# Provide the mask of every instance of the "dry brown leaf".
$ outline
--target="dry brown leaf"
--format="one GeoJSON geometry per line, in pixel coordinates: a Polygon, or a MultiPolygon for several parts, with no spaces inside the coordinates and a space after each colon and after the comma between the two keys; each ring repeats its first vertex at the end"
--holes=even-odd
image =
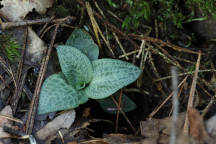
{"type": "Polygon", "coordinates": [[[197,110],[193,108],[189,108],[188,113],[188,117],[190,125],[190,135],[196,139],[198,139],[200,141],[204,141],[208,139],[209,139],[208,133],[206,131],[204,125],[203,119],[202,117],[197,110]]]}
{"type": "Polygon", "coordinates": [[[47,8],[51,7],[54,1],[55,0],[2,0],[0,4],[3,5],[3,8],[0,9],[0,13],[4,14],[4,16],[8,18],[11,21],[19,21],[23,19],[24,19],[25,16],[34,9],[38,12],[38,13],[43,14],[45,13],[47,8]]]}
{"type": "Polygon", "coordinates": [[[44,140],[50,136],[54,135],[59,129],[64,128],[68,128],[66,129],[70,128],[70,127],[73,123],[75,119],[75,110],[71,110],[71,111],[66,112],[60,115],[50,122],[44,127],[37,132],[37,134],[36,134],[39,139],[44,140]]]}
{"type": "MultiPolygon", "coordinates": [[[[159,119],[154,119],[146,121],[142,121],[140,124],[141,134],[145,137],[147,137],[142,141],[145,143],[152,142],[150,143],[155,143],[157,142],[161,144],[165,144],[169,143],[171,128],[172,118],[170,117],[165,117],[167,118],[159,119]]],[[[180,135],[182,131],[183,125],[184,123],[185,113],[180,113],[179,116],[178,121],[176,126],[177,130],[177,135],[180,135]]]]}
{"type": "Polygon", "coordinates": [[[140,127],[142,136],[149,138],[153,138],[158,139],[159,137],[159,120],[153,119],[151,120],[145,121],[141,121],[140,123],[140,127]]]}

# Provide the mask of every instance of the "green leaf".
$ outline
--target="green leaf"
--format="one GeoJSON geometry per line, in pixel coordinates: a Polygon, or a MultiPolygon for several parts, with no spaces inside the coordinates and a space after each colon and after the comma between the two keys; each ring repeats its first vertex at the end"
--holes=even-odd
{"type": "Polygon", "coordinates": [[[70,46],[65,46],[61,45],[57,47],[57,50],[58,56],[62,71],[66,78],[69,84],[70,84],[75,87],[76,90],[82,89],[83,88],[92,80],[93,72],[92,64],[91,63],[87,56],[85,55],[79,50],[75,48],[70,46]]]}
{"type": "Polygon", "coordinates": [[[58,111],[60,110],[64,110],[78,107],[78,106],[80,103],[78,98],[80,97],[77,92],[72,86],[68,85],[62,72],[57,74],[54,74],[48,77],[43,84],[42,88],[41,89],[39,102],[38,113],[41,114],[58,111]]]}
{"type": "Polygon", "coordinates": [[[81,90],[77,92],[79,93],[78,98],[79,104],[83,104],[87,102],[88,100],[88,96],[83,92],[85,91],[81,90]]]}
{"type": "Polygon", "coordinates": [[[141,73],[140,69],[134,65],[123,61],[111,59],[100,59],[92,62],[94,71],[93,78],[89,86],[84,89],[85,92],[88,97],[94,99],[102,99],[107,97],[111,95],[117,91],[121,88],[133,82],[138,78],[141,73]]]}
{"type": "MultiPolygon", "coordinates": [[[[117,112],[117,107],[115,103],[113,101],[111,97],[109,97],[105,99],[98,99],[97,101],[100,105],[104,111],[112,114],[116,114],[117,112]]],[[[121,107],[124,112],[128,112],[134,110],[136,108],[136,104],[127,96],[123,94],[122,96],[121,107]]],[[[117,99],[117,102],[119,98],[119,94],[116,99],[117,99]]]]}
{"type": "Polygon", "coordinates": [[[78,49],[86,55],[91,61],[94,60],[98,59],[99,53],[99,49],[98,47],[94,42],[90,35],[86,32],[80,29],[75,29],[72,33],[68,39],[66,43],[66,45],[69,45],[78,49]]]}

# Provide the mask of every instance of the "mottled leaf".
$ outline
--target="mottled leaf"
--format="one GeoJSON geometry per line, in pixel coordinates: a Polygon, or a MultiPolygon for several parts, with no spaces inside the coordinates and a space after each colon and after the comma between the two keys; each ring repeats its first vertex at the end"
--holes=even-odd
{"type": "Polygon", "coordinates": [[[84,90],[86,94],[89,98],[96,99],[102,99],[107,97],[119,90],[121,88],[133,82],[138,78],[141,73],[140,69],[134,65],[123,61],[111,59],[100,59],[92,62],[94,71],[92,80],[88,87],[87,86],[84,90]]]}
{"type": "Polygon", "coordinates": [[[85,55],[79,50],[73,47],[65,45],[62,45],[57,47],[57,51],[61,68],[63,73],[65,76],[69,84],[73,85],[77,90],[84,88],[92,79],[93,71],[92,65],[90,61],[86,55],[85,55]]]}
{"type": "Polygon", "coordinates": [[[81,98],[73,87],[67,83],[63,74],[64,73],[57,73],[59,74],[54,74],[48,77],[43,84],[40,94],[38,112],[40,114],[42,114],[50,112],[54,112],[56,111],[69,109],[78,107],[79,103],[79,97],[81,98]]]}
{"type": "Polygon", "coordinates": [[[69,45],[78,49],[86,55],[91,61],[94,60],[98,59],[99,53],[99,49],[98,47],[94,42],[90,35],[86,32],[80,29],[75,29],[72,33],[68,39],[66,43],[66,45],[69,45]]]}
{"type": "MultiPolygon", "coordinates": [[[[118,109],[116,105],[113,101],[111,97],[107,97],[109,98],[102,99],[98,99],[97,101],[100,105],[104,111],[112,114],[116,114],[118,109]]],[[[136,104],[127,96],[123,94],[122,97],[121,104],[121,108],[124,112],[128,112],[134,110],[136,108],[136,104]]],[[[116,99],[118,102],[119,96],[119,94],[116,99]]]]}
{"type": "Polygon", "coordinates": [[[79,94],[78,97],[79,104],[83,104],[87,102],[88,101],[88,97],[83,90],[78,91],[79,94]]]}

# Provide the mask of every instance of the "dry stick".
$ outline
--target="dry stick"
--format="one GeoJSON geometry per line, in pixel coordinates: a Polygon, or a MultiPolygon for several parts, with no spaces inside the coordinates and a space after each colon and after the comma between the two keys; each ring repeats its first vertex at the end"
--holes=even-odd
{"type": "Polygon", "coordinates": [[[175,144],[176,142],[176,128],[178,117],[178,108],[179,104],[178,97],[178,85],[177,87],[178,83],[177,72],[177,68],[175,67],[171,67],[171,73],[173,77],[172,80],[172,84],[173,96],[172,100],[173,108],[172,123],[171,133],[170,138],[170,144],[175,144]]]}
{"type": "Polygon", "coordinates": [[[27,41],[28,35],[28,27],[26,27],[25,36],[24,35],[25,39],[22,51],[21,58],[21,59],[18,66],[18,70],[16,79],[17,83],[17,88],[16,88],[13,96],[11,100],[11,106],[13,113],[15,113],[17,108],[18,103],[21,96],[21,93],[23,89],[25,82],[25,78],[26,80],[27,73],[24,73],[24,74],[22,77],[23,65],[25,58],[25,54],[27,41]]]}
{"type": "MultiPolygon", "coordinates": [[[[13,79],[14,78],[10,77],[8,78],[1,84],[0,85],[0,91],[4,90],[13,80],[13,79]]],[[[31,67],[24,67],[22,74],[23,72],[23,74],[27,72],[31,67]]]]}
{"type": "MultiPolygon", "coordinates": [[[[140,65],[140,69],[143,71],[144,71],[145,65],[149,52],[149,50],[151,47],[152,46],[148,45],[148,48],[145,48],[145,46],[143,46],[144,48],[142,48],[141,56],[140,65]]],[[[141,88],[143,80],[143,75],[144,77],[143,73],[142,73],[138,80],[137,79],[136,86],[139,88],[141,88]]]]}
{"type": "MultiPolygon", "coordinates": [[[[127,117],[125,113],[121,108],[120,110],[121,112],[124,117],[134,132],[135,134],[136,130],[135,127],[134,127],[127,117]]],[[[112,97],[111,97],[116,106],[117,108],[118,106],[118,104],[116,100],[112,97]]]]}
{"type": "MultiPolygon", "coordinates": [[[[154,110],[153,109],[153,113],[152,111],[150,115],[149,114],[149,119],[153,119],[152,118],[162,107],[172,96],[173,95],[173,91],[159,106],[154,110]]],[[[178,88],[184,83],[186,82],[188,76],[186,76],[181,82],[178,86],[178,88]]]]}
{"type": "Polygon", "coordinates": [[[89,2],[87,2],[86,1],[85,6],[87,10],[87,12],[89,16],[90,20],[92,24],[93,29],[95,34],[96,39],[99,46],[101,49],[101,44],[99,39],[98,30],[96,24],[97,26],[97,23],[93,15],[93,12],[89,2]]]}
{"type": "MultiPolygon", "coordinates": [[[[172,76],[167,76],[165,77],[164,77],[154,80],[154,82],[160,81],[172,78],[172,76]]],[[[199,73],[206,72],[216,72],[216,70],[214,69],[208,69],[204,70],[200,70],[198,71],[199,73]]],[[[178,76],[190,75],[196,72],[194,71],[192,72],[187,72],[178,74],[178,76]]]]}
{"type": "Polygon", "coordinates": [[[15,114],[19,100],[21,97],[22,91],[24,87],[27,75],[27,72],[23,74],[20,79],[18,88],[19,89],[15,90],[14,96],[13,94],[13,99],[11,100],[13,100],[11,104],[11,107],[14,114],[15,114]]]}
{"type": "Polygon", "coordinates": [[[23,121],[19,119],[11,117],[11,116],[0,114],[0,117],[13,121],[18,123],[23,124],[23,121]]]}
{"type": "Polygon", "coordinates": [[[27,85],[24,85],[23,89],[24,93],[28,96],[27,97],[29,100],[30,102],[32,99],[33,95],[31,91],[27,85]]]}
{"type": "Polygon", "coordinates": [[[16,80],[14,76],[13,72],[10,66],[10,64],[7,68],[6,62],[0,57],[0,66],[1,64],[3,68],[8,74],[9,75],[11,76],[13,81],[14,81],[14,85],[16,89],[17,87],[17,85],[16,80]]]}
{"type": "MultiPolygon", "coordinates": [[[[120,48],[121,49],[123,54],[125,55],[126,54],[126,52],[121,43],[119,40],[119,39],[115,33],[113,31],[112,33],[120,48]]],[[[129,60],[128,56],[125,56],[126,59],[127,60],[129,60]]]]}
{"type": "Polygon", "coordinates": [[[38,34],[40,37],[41,35],[44,30],[45,30],[48,25],[54,18],[54,17],[53,15],[50,19],[50,21],[45,24],[42,28],[42,30],[41,28],[38,34]]]}
{"type": "Polygon", "coordinates": [[[52,18],[45,18],[34,20],[29,20],[14,22],[4,22],[0,24],[2,30],[5,30],[10,28],[23,26],[34,25],[42,24],[51,22],[52,23],[58,23],[64,21],[66,18],[68,21],[69,22],[75,20],[76,18],[72,16],[69,16],[65,18],[56,19],[52,20],[52,18]]]}
{"type": "MultiPolygon", "coordinates": [[[[149,56],[149,61],[148,61],[151,67],[152,67],[153,73],[156,77],[156,78],[160,78],[160,75],[156,67],[152,57],[151,52],[150,52],[148,56],[149,56]]],[[[162,81],[162,82],[163,87],[162,89],[161,87],[159,90],[163,96],[164,97],[166,97],[166,93],[165,93],[163,88],[164,88],[166,88],[166,85],[164,81],[162,81]]],[[[157,86],[155,82],[154,84],[157,86]]]]}
{"type": "MultiPolygon", "coordinates": [[[[181,94],[184,87],[184,85],[181,85],[178,93],[178,96],[179,98],[181,94]]],[[[170,117],[171,115],[171,114],[173,111],[173,106],[169,114],[170,117]]]]}
{"type": "Polygon", "coordinates": [[[214,103],[216,98],[216,95],[214,95],[211,99],[207,106],[206,106],[202,112],[202,115],[200,116],[204,117],[205,117],[205,116],[210,108],[214,103]]]}
{"type": "Polygon", "coordinates": [[[36,83],[36,87],[34,93],[30,106],[29,112],[28,114],[28,118],[26,124],[26,133],[31,135],[32,131],[34,124],[34,120],[36,113],[38,103],[39,95],[41,87],[44,77],[47,67],[47,66],[50,56],[54,43],[56,37],[58,26],[59,28],[59,24],[57,24],[55,28],[53,36],[45,57],[42,62],[38,78],[36,83]]]}
{"type": "Polygon", "coordinates": [[[188,110],[192,107],[193,107],[194,96],[196,88],[197,78],[198,78],[198,74],[200,63],[201,56],[201,52],[199,51],[198,57],[196,65],[196,69],[194,75],[191,88],[188,102],[187,109],[186,118],[185,116],[185,121],[184,125],[183,134],[187,136],[189,131],[189,127],[188,114],[188,110]]]}
{"type": "Polygon", "coordinates": [[[119,116],[120,108],[121,110],[122,101],[122,97],[123,93],[121,88],[120,93],[120,95],[118,101],[118,105],[117,110],[118,108],[116,116],[116,122],[115,131],[117,134],[118,128],[119,116]]]}
{"type": "Polygon", "coordinates": [[[136,57],[138,59],[143,51],[144,47],[145,49],[145,44],[146,44],[145,40],[142,40],[142,42],[140,46],[140,49],[136,57]]]}
{"type": "Polygon", "coordinates": [[[152,52],[162,57],[166,63],[169,63],[179,68],[180,69],[185,69],[181,67],[178,62],[176,64],[176,61],[171,59],[168,57],[167,56],[167,55],[161,52],[157,49],[156,48],[152,48],[152,52]]]}
{"type": "Polygon", "coordinates": [[[103,34],[94,17],[93,12],[93,11],[89,2],[86,2],[86,6],[88,14],[90,18],[94,31],[94,32],[96,36],[96,38],[100,48],[101,48],[101,45],[98,34],[98,31],[100,35],[110,51],[114,58],[115,56],[115,55],[112,49],[108,40],[107,41],[103,34]]]}
{"type": "Polygon", "coordinates": [[[103,19],[104,18],[97,13],[95,11],[94,14],[97,18],[101,20],[102,24],[110,28],[110,30],[111,30],[118,34],[122,36],[127,40],[134,46],[135,50],[139,49],[139,45],[133,40],[129,38],[127,34],[126,34],[120,30],[115,26],[109,22],[103,19]]]}
{"type": "Polygon", "coordinates": [[[135,50],[131,52],[129,52],[127,53],[119,56],[119,58],[124,58],[124,57],[132,55],[138,52],[139,52],[139,50],[135,50]]]}
{"type": "Polygon", "coordinates": [[[155,43],[154,42],[155,47],[156,45],[158,49],[159,48],[164,54],[165,56],[166,54],[167,58],[170,58],[175,64],[177,66],[182,69],[185,69],[183,68],[182,67],[179,63],[178,60],[177,62],[175,58],[172,58],[174,57],[170,55],[167,50],[166,50],[159,45],[155,43]]]}
{"type": "Polygon", "coordinates": [[[175,50],[175,51],[188,53],[195,54],[199,54],[199,52],[197,52],[184,48],[177,46],[168,42],[165,42],[159,39],[151,37],[137,35],[135,34],[130,34],[127,36],[131,36],[133,39],[144,40],[149,41],[153,43],[157,43],[162,45],[165,46],[169,47],[175,50]]]}
{"type": "Polygon", "coordinates": [[[47,32],[57,25],[58,24],[54,24],[52,25],[51,25],[45,29],[41,35],[40,36],[41,40],[43,38],[46,32],[47,32]]]}

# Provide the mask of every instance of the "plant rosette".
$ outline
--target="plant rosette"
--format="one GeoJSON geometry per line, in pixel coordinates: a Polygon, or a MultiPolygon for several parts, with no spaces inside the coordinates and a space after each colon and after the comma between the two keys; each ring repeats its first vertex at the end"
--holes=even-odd
{"type": "Polygon", "coordinates": [[[62,72],[57,73],[50,76],[45,80],[41,89],[39,101],[38,112],[40,114],[44,114],[49,112],[53,112],[57,111],[70,109],[78,107],[79,105],[87,102],[89,98],[94,99],[104,99],[108,97],[116,92],[120,89],[134,82],[138,78],[141,73],[141,70],[133,64],[124,61],[113,59],[98,59],[99,49],[92,39],[90,35],[80,29],[75,29],[67,41],[65,45],[61,45],[57,46],[57,51],[58,57],[62,72]]]}

